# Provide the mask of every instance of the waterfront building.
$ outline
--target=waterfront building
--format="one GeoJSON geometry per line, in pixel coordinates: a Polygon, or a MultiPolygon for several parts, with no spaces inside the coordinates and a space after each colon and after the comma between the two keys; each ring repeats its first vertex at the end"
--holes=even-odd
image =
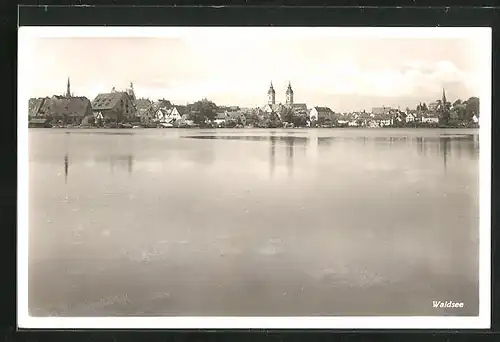
{"type": "Polygon", "coordinates": [[[309,114],[309,119],[312,121],[333,120],[335,119],[335,113],[328,107],[324,107],[316,106],[311,109],[311,110],[309,114]]]}
{"type": "Polygon", "coordinates": [[[30,106],[30,117],[37,117],[50,118],[52,122],[55,122],[69,124],[78,124],[87,116],[92,115],[92,109],[90,100],[86,97],[74,96],[71,92],[71,87],[70,80],[68,77],[66,92],[62,95],[55,95],[51,97],[32,99],[30,106]]]}
{"type": "Polygon", "coordinates": [[[113,87],[113,91],[109,93],[100,93],[92,102],[92,109],[94,114],[101,113],[105,121],[114,121],[118,122],[126,120],[130,120],[134,118],[136,114],[136,109],[132,98],[127,91],[123,92],[117,91],[113,87]]]}

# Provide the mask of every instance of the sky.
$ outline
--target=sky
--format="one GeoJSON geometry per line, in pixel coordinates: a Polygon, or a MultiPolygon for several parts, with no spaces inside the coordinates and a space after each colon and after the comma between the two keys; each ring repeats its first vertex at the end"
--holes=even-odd
{"type": "Polygon", "coordinates": [[[277,30],[273,27],[261,30],[224,28],[212,31],[206,28],[196,34],[178,28],[176,33],[163,36],[131,35],[102,37],[66,34],[60,37],[51,35],[22,37],[29,52],[22,60],[30,75],[26,85],[31,98],[65,93],[68,76],[71,81],[71,89],[75,96],[85,96],[92,100],[99,92],[110,92],[113,86],[118,90],[127,88],[132,81],[137,97],[154,99],[165,98],[176,104],[186,104],[206,97],[219,105],[238,105],[244,107],[262,106],[267,103],[267,93],[271,80],[276,90],[276,102],[285,102],[285,91],[289,81],[294,91],[294,101],[312,106],[327,106],[337,111],[369,110],[373,107],[384,105],[412,109],[420,102],[431,102],[440,98],[444,87],[449,100],[466,99],[480,94],[487,69],[483,66],[489,61],[483,40],[471,35],[437,36],[399,35],[392,36],[325,34],[319,31],[277,30]]]}

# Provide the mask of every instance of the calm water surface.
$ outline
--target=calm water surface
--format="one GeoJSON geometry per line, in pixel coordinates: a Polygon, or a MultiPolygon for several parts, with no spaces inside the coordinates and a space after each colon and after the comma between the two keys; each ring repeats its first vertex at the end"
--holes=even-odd
{"type": "Polygon", "coordinates": [[[478,211],[479,149],[478,130],[363,129],[283,130],[86,130],[34,129],[29,132],[30,217],[29,284],[29,306],[32,315],[94,316],[154,315],[259,315],[299,316],[312,315],[478,315],[478,211]],[[434,309],[432,300],[464,301],[464,309],[434,309]]]}

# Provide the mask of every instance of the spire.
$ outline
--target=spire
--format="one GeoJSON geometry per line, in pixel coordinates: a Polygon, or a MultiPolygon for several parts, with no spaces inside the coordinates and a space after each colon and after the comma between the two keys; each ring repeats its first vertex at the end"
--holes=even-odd
{"type": "Polygon", "coordinates": [[[443,92],[442,99],[443,105],[446,105],[446,97],[445,90],[443,87],[443,92]]]}
{"type": "Polygon", "coordinates": [[[133,84],[134,83],[130,82],[130,89],[133,90],[133,84]]]}
{"type": "Polygon", "coordinates": [[[275,91],[273,87],[272,81],[271,81],[269,90],[268,91],[268,104],[275,104],[275,91]]]}
{"type": "Polygon", "coordinates": [[[290,105],[293,104],[293,91],[291,86],[291,82],[289,81],[288,87],[286,91],[286,104],[290,105]]]}
{"type": "Polygon", "coordinates": [[[70,84],[70,79],[68,76],[67,85],[66,97],[71,97],[70,84]]]}
{"type": "Polygon", "coordinates": [[[271,80],[269,91],[268,89],[268,94],[272,93],[276,92],[275,91],[273,87],[272,81],[271,80]]]}

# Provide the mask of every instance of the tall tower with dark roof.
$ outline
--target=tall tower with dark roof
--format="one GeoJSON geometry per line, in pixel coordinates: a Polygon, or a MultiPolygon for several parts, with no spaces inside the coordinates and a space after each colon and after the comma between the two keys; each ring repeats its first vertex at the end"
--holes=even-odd
{"type": "Polygon", "coordinates": [[[67,85],[66,97],[71,97],[70,84],[70,79],[68,76],[67,85]]]}
{"type": "Polygon", "coordinates": [[[270,87],[268,91],[268,104],[275,104],[275,90],[274,90],[272,82],[271,81],[270,87]]]}
{"type": "Polygon", "coordinates": [[[294,93],[291,86],[291,84],[289,81],[288,87],[286,91],[286,104],[293,104],[293,99],[294,93]]]}

